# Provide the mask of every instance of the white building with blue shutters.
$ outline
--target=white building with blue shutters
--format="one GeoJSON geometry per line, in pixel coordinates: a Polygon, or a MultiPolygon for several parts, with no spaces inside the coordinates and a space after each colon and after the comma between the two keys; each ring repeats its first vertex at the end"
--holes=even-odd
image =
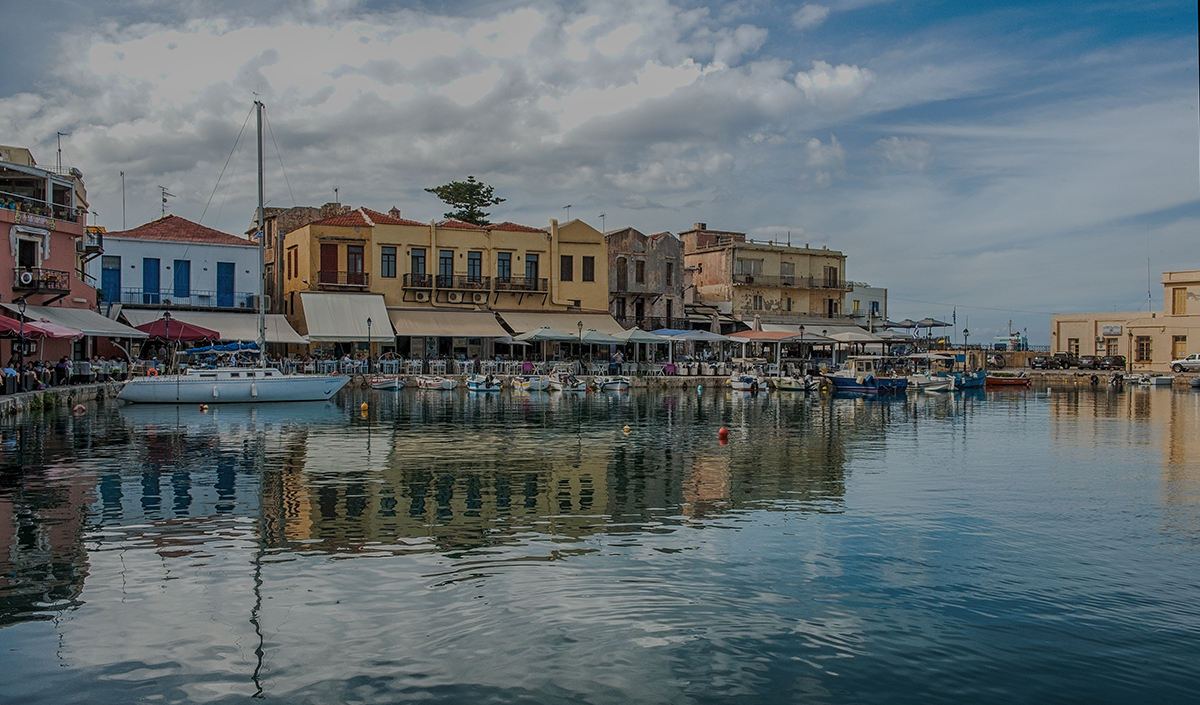
{"type": "Polygon", "coordinates": [[[236,310],[256,310],[262,285],[257,242],[215,230],[174,215],[168,216],[130,230],[104,233],[104,253],[87,264],[88,281],[98,289],[102,312],[108,312],[110,304],[118,303],[131,308],[190,308],[236,310]]]}

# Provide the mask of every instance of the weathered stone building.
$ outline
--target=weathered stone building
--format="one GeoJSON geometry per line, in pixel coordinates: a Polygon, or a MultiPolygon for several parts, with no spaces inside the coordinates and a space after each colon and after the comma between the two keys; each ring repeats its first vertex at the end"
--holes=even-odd
{"type": "Polygon", "coordinates": [[[686,290],[681,241],[669,232],[646,235],[633,228],[623,228],[605,234],[609,272],[609,313],[626,328],[637,326],[645,330],[689,327],[684,311],[685,297],[686,290]]]}

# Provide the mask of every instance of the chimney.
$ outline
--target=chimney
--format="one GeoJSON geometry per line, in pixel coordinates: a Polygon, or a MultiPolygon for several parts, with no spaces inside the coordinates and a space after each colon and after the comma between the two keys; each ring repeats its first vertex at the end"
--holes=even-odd
{"type": "Polygon", "coordinates": [[[401,219],[401,210],[394,206],[388,212],[390,217],[397,219],[401,219]]]}
{"type": "Polygon", "coordinates": [[[699,231],[707,231],[707,223],[698,222],[694,224],[693,229],[699,231]]]}

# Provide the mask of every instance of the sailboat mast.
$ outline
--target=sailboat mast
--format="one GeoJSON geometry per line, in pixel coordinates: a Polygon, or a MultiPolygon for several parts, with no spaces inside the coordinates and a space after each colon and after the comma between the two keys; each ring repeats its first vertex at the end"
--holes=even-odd
{"type": "Polygon", "coordinates": [[[265,274],[265,222],[264,197],[263,111],[265,107],[262,101],[256,101],[258,164],[258,217],[259,263],[258,272],[260,280],[259,310],[258,342],[260,357],[260,366],[265,368],[265,293],[266,289],[265,274]]]}

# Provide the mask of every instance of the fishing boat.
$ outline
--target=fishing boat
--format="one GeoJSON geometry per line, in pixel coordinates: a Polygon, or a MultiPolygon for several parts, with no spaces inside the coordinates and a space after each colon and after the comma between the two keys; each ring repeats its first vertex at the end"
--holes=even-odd
{"type": "Polygon", "coordinates": [[[418,376],[417,381],[418,387],[426,389],[452,390],[456,388],[458,383],[457,380],[449,377],[435,376],[418,376]]]}
{"type": "Polygon", "coordinates": [[[492,375],[472,374],[466,380],[467,387],[469,391],[482,392],[499,392],[502,387],[502,381],[492,375]]]}
{"type": "Polygon", "coordinates": [[[370,377],[368,384],[372,389],[388,391],[401,389],[405,386],[405,382],[398,376],[381,376],[370,377]]]}
{"type": "Polygon", "coordinates": [[[592,388],[597,391],[617,391],[621,392],[626,391],[630,388],[631,382],[628,378],[621,376],[597,376],[592,379],[592,388]]]}
{"type": "Polygon", "coordinates": [[[1171,386],[1176,378],[1172,375],[1160,375],[1142,374],[1137,379],[1138,384],[1149,386],[1171,386]]]}
{"type": "Polygon", "coordinates": [[[756,375],[750,374],[734,373],[727,382],[733,391],[756,392],[760,389],[766,390],[767,386],[766,380],[756,375]]]}
{"type": "MultiPolygon", "coordinates": [[[[280,370],[266,366],[264,352],[266,323],[266,296],[258,296],[259,306],[258,337],[255,344],[243,346],[237,343],[206,349],[218,353],[226,352],[220,348],[234,347],[228,363],[209,369],[189,368],[182,374],[159,375],[135,378],[126,382],[117,396],[118,400],[130,403],[221,403],[322,401],[330,399],[352,379],[347,375],[285,375],[280,370]],[[232,356],[244,351],[257,353],[257,367],[244,367],[232,365],[232,356]]],[[[258,222],[261,228],[264,221],[263,158],[263,103],[255,101],[258,129],[258,222]]],[[[263,271],[265,258],[265,237],[259,237],[259,272],[263,271]]]]}
{"type": "Polygon", "coordinates": [[[564,392],[587,392],[587,384],[583,381],[578,379],[569,368],[562,367],[554,369],[549,376],[551,389],[564,392]]]}
{"type": "Polygon", "coordinates": [[[1024,387],[1031,386],[1032,382],[1030,378],[1024,376],[1024,372],[1014,376],[1006,376],[988,375],[986,378],[986,387],[1009,386],[1017,386],[1024,387]]]}
{"type": "Polygon", "coordinates": [[[537,391],[545,391],[549,390],[551,385],[549,376],[543,375],[520,375],[512,378],[510,384],[513,389],[532,392],[537,391]]]}
{"type": "Polygon", "coordinates": [[[987,376],[986,370],[975,370],[977,371],[966,373],[954,373],[955,381],[954,388],[959,389],[965,389],[982,388],[986,386],[987,376]]]}
{"type": "Polygon", "coordinates": [[[819,388],[819,381],[807,375],[802,378],[781,376],[767,378],[768,386],[778,391],[814,391],[819,388]]]}
{"type": "Polygon", "coordinates": [[[881,376],[884,371],[884,358],[877,356],[859,356],[850,358],[842,369],[824,375],[838,392],[853,392],[869,394],[887,394],[902,393],[906,391],[909,381],[907,377],[881,376]]]}

